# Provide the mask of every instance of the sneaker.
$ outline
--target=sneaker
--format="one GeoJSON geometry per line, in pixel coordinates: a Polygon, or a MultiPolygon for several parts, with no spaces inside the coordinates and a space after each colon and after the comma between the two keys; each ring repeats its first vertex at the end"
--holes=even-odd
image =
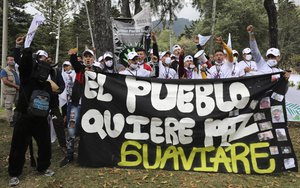
{"type": "Polygon", "coordinates": [[[50,177],[54,175],[56,173],[54,171],[47,169],[44,173],[45,176],[50,177]]]}
{"type": "Polygon", "coordinates": [[[10,187],[15,186],[19,184],[19,180],[18,177],[12,177],[9,181],[9,185],[10,187]]]}
{"type": "Polygon", "coordinates": [[[72,156],[71,158],[69,157],[65,157],[60,163],[60,167],[64,167],[65,166],[73,161],[73,160],[72,156]]]}

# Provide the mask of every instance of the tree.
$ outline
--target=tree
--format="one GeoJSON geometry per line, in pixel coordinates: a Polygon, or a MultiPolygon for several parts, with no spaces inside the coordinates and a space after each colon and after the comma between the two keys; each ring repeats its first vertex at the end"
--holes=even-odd
{"type": "Polygon", "coordinates": [[[273,47],[278,48],[278,38],[277,21],[277,12],[276,7],[274,1],[275,0],[264,0],[264,6],[267,12],[269,22],[269,26],[270,40],[269,38],[270,47],[273,47]]]}
{"type": "MultiPolygon", "coordinates": [[[[17,36],[21,34],[25,34],[29,28],[31,19],[29,14],[25,13],[24,8],[24,4],[25,4],[31,1],[28,0],[16,0],[12,1],[8,1],[8,50],[8,54],[12,54],[12,50],[15,45],[15,40],[17,36]]],[[[3,1],[0,1],[0,6],[3,7],[3,1]]],[[[0,11],[1,15],[4,15],[2,14],[3,9],[1,7],[0,11]]],[[[1,38],[0,41],[2,45],[2,34],[0,35],[1,38]]],[[[3,17],[1,16],[1,23],[3,22],[3,17]]],[[[2,23],[0,27],[1,29],[2,32],[2,23]]]]}
{"type": "Polygon", "coordinates": [[[94,10],[95,14],[94,21],[95,28],[94,31],[95,39],[95,43],[97,51],[97,54],[102,54],[106,51],[113,51],[113,40],[111,26],[111,19],[110,21],[111,13],[111,1],[94,1],[94,10]]]}

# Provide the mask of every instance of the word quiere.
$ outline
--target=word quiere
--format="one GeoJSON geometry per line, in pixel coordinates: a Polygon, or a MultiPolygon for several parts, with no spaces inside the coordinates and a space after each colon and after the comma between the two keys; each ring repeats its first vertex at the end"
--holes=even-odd
{"type": "Polygon", "coordinates": [[[271,158],[270,157],[269,153],[264,153],[258,150],[268,149],[269,143],[264,142],[260,143],[251,143],[249,146],[243,143],[236,143],[226,148],[222,147],[215,148],[211,147],[199,148],[193,147],[191,152],[187,155],[182,147],[170,146],[163,150],[162,150],[161,146],[156,146],[156,151],[149,150],[148,144],[141,144],[136,141],[127,141],[122,144],[120,156],[121,156],[121,160],[117,165],[121,167],[143,167],[146,169],[166,169],[166,164],[167,162],[171,163],[172,169],[168,170],[180,170],[204,172],[218,172],[220,165],[224,166],[226,171],[236,173],[240,172],[242,169],[246,174],[250,174],[251,170],[256,173],[260,174],[271,173],[275,171],[276,167],[275,159],[271,158]],[[153,164],[150,164],[148,156],[151,151],[153,156],[156,156],[153,164]],[[259,167],[262,162],[265,164],[266,168],[261,168],[259,167]],[[242,152],[238,153],[236,148],[242,148],[242,152]],[[196,167],[195,161],[200,165],[196,167]],[[157,155],[153,155],[154,151],[157,155]]]}
{"type": "MultiPolygon", "coordinates": [[[[231,112],[234,108],[241,109],[245,108],[249,101],[250,95],[248,88],[242,82],[234,82],[228,87],[230,99],[232,100],[224,101],[223,85],[222,83],[208,84],[185,85],[183,84],[165,84],[138,80],[134,77],[126,76],[125,81],[127,88],[126,106],[129,113],[134,113],[136,109],[136,98],[149,95],[151,96],[151,104],[153,108],[160,112],[169,111],[176,108],[179,112],[188,114],[196,110],[198,116],[202,117],[211,114],[216,107],[223,112],[231,112]],[[161,100],[160,95],[163,85],[164,85],[167,90],[166,96],[161,100]],[[214,94],[214,98],[210,96],[214,94]]],[[[86,78],[86,85],[84,93],[87,99],[96,99],[103,102],[112,102],[113,96],[109,93],[105,93],[104,89],[104,85],[106,81],[106,75],[94,73],[95,72],[88,72],[85,74],[86,78]]]]}

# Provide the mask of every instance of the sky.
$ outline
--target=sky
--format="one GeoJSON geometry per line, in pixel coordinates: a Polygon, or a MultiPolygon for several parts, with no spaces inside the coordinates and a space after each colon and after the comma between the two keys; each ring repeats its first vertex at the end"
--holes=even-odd
{"type": "MultiPolygon", "coordinates": [[[[191,0],[185,0],[184,3],[185,4],[183,8],[180,12],[177,12],[178,19],[179,18],[185,18],[191,20],[195,20],[199,19],[200,14],[196,9],[192,7],[191,2],[191,0]]],[[[38,12],[32,7],[28,6],[26,9],[26,11],[32,14],[36,14],[38,12]]],[[[294,1],[296,5],[300,6],[300,0],[292,0],[290,1],[294,1]]],[[[112,0],[112,4],[116,4],[117,2],[117,0],[112,0]]],[[[275,0],[276,3],[277,0],[275,0]]]]}

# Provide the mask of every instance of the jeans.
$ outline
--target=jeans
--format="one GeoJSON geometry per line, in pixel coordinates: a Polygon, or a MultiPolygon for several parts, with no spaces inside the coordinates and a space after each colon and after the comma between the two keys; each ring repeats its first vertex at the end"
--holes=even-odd
{"type": "Polygon", "coordinates": [[[68,104],[67,115],[67,128],[68,132],[67,139],[67,157],[72,158],[74,153],[74,148],[76,135],[80,126],[80,111],[81,107],[80,105],[76,106],[72,105],[73,104],[68,104]]]}

